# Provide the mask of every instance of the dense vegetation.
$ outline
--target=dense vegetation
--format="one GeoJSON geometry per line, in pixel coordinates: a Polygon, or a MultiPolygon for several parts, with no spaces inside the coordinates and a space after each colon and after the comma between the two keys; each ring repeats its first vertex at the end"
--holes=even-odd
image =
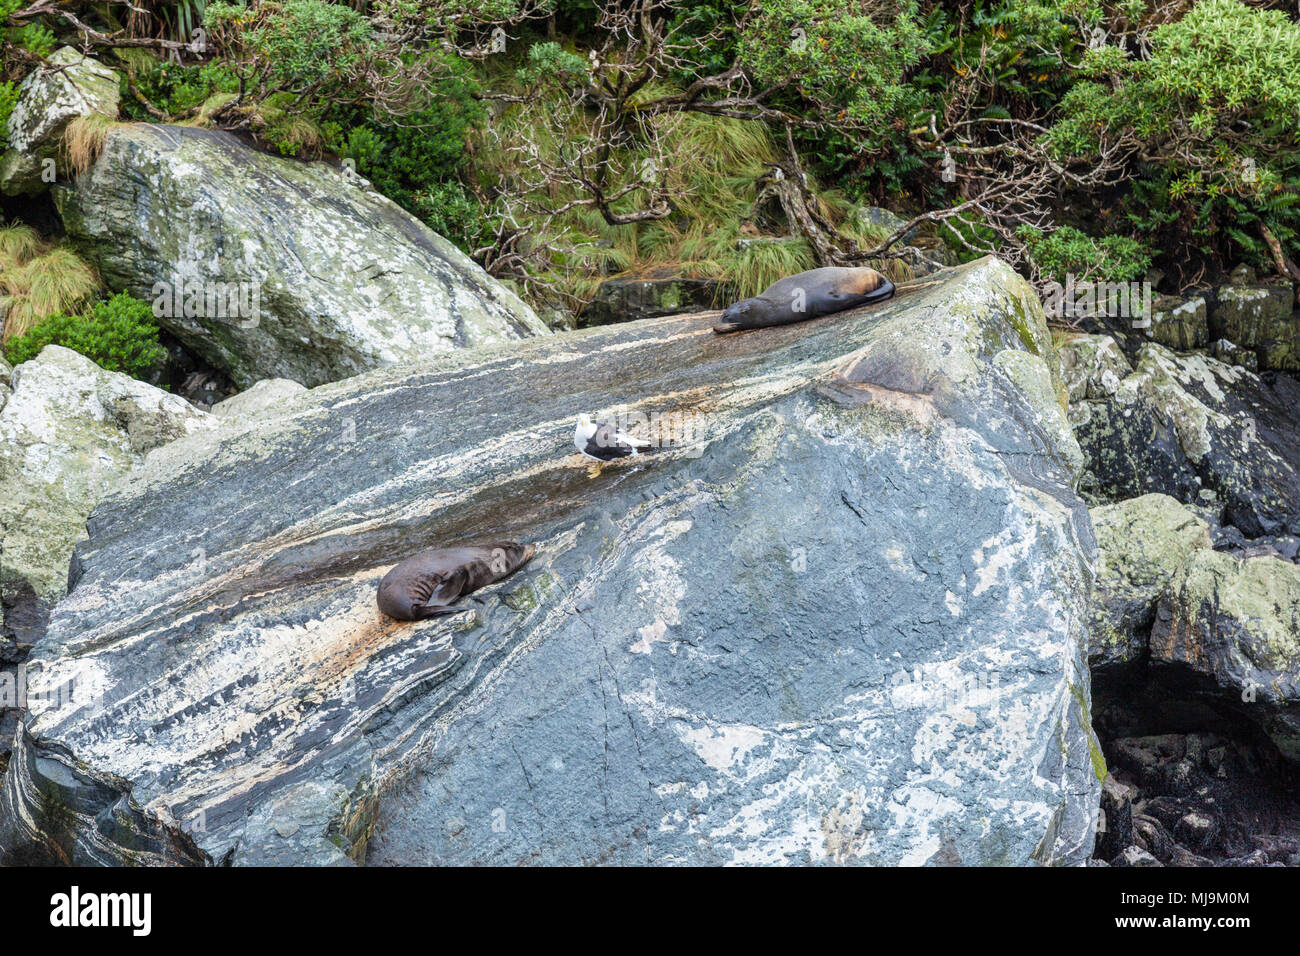
{"type": "Polygon", "coordinates": [[[140,377],[157,367],[164,357],[164,350],[157,340],[159,330],[154,320],[150,304],[122,292],[111,298],[94,303],[86,315],[51,314],[38,322],[27,332],[11,339],[6,347],[6,357],[14,364],[30,360],[49,344],[60,345],[81,353],[106,369],[140,377]]]}
{"type": "Polygon", "coordinates": [[[606,274],[654,270],[727,279],[744,294],[783,274],[817,264],[875,261],[900,253],[900,239],[964,258],[995,251],[1037,281],[1073,272],[1118,281],[1137,278],[1155,263],[1176,287],[1219,276],[1240,262],[1300,282],[1300,32],[1294,4],[1229,0],[763,0],[373,0],[244,0],[32,5],[0,0],[7,22],[0,114],[9,112],[21,77],[58,42],[80,38],[122,74],[124,118],[201,124],[233,130],[285,155],[341,161],[540,304],[580,305],[606,274]],[[921,231],[894,229],[860,215],[868,205],[888,206],[921,231]]]}

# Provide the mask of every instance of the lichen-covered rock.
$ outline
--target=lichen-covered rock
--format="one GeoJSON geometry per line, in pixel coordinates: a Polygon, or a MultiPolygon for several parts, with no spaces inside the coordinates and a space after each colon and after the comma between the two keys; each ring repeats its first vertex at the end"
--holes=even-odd
{"type": "Polygon", "coordinates": [[[1085,399],[1108,400],[1115,395],[1122,380],[1132,372],[1132,367],[1114,339],[1107,335],[1070,335],[1059,348],[1061,371],[1070,403],[1085,399]]]}
{"type": "Polygon", "coordinates": [[[1130,664],[1145,659],[1148,637],[1158,603],[1193,550],[1211,547],[1208,525],[1186,507],[1167,495],[1151,494],[1090,510],[1098,547],[1097,575],[1091,610],[1089,662],[1093,668],[1130,664]]]}
{"type": "Polygon", "coordinates": [[[1271,284],[1233,284],[1220,287],[1217,291],[1217,299],[1209,314],[1209,333],[1214,338],[1225,338],[1244,348],[1257,352],[1261,368],[1279,370],[1300,370],[1300,317],[1293,315],[1294,291],[1289,283],[1271,284]]]}
{"type": "Polygon", "coordinates": [[[1207,304],[1204,296],[1160,296],[1153,302],[1151,321],[1145,335],[1158,343],[1174,349],[1187,350],[1205,347],[1209,341],[1207,304]]]}
{"type": "Polygon", "coordinates": [[[248,389],[220,402],[213,406],[212,413],[222,418],[250,417],[268,410],[277,410],[283,408],[285,404],[305,392],[307,388],[296,382],[284,379],[265,379],[258,382],[248,389]]]}
{"type": "Polygon", "coordinates": [[[176,397],[124,375],[106,371],[77,353],[58,346],[48,346],[35,359],[17,366],[12,375],[13,393],[0,411],[0,532],[3,536],[0,583],[3,589],[4,641],[0,643],[0,659],[16,660],[42,632],[50,607],[64,594],[74,542],[85,535],[86,517],[110,485],[152,449],[209,425],[208,416],[176,397]]]}
{"type": "Polygon", "coordinates": [[[116,72],[64,45],[28,75],[20,87],[18,99],[9,117],[7,125],[9,148],[0,160],[0,191],[7,195],[37,193],[49,187],[49,181],[42,178],[42,160],[56,159],[63,135],[71,120],[96,112],[112,118],[117,117],[120,94],[116,72]]]}
{"type": "Polygon", "coordinates": [[[1032,288],[997,260],[980,260],[885,304],[746,335],[715,337],[706,316],[671,317],[583,330],[366,374],[298,396],[284,414],[228,424],[161,449],[98,506],[77,559],[79,577],[28,664],[33,690],[85,686],[87,693],[32,706],[0,795],[0,848],[12,859],[55,843],[78,862],[401,863],[1081,863],[1090,853],[1104,763],[1090,728],[1085,614],[1095,548],[1049,399],[1017,382],[1052,380],[1055,357],[1032,288]],[[381,618],[375,606],[375,584],[392,564],[430,546],[504,537],[538,543],[538,555],[511,578],[474,594],[460,614],[411,624],[381,618]],[[676,422],[676,444],[591,478],[570,437],[578,411],[676,422]]]}
{"type": "Polygon", "coordinates": [[[1257,353],[1239,346],[1227,339],[1216,339],[1209,347],[1210,354],[1218,360],[1227,364],[1237,365],[1254,372],[1259,372],[1259,359],[1257,353]]]}
{"type": "Polygon", "coordinates": [[[583,325],[600,325],[669,315],[720,309],[729,304],[730,296],[726,283],[717,280],[684,278],[679,276],[662,278],[629,276],[621,276],[603,281],[581,315],[583,325]]]}
{"type": "Polygon", "coordinates": [[[1213,491],[1222,508],[1223,522],[1239,528],[1247,537],[1300,532],[1300,385],[1286,375],[1267,382],[1244,368],[1224,364],[1202,353],[1176,354],[1154,343],[1141,347],[1132,371],[1123,376],[1117,348],[1104,337],[1080,336],[1062,344],[1062,363],[1072,399],[1068,413],[1087,463],[1078,487],[1093,503],[1105,503],[1159,491],[1187,504],[1197,501],[1204,490],[1213,491]]]}
{"type": "Polygon", "coordinates": [[[1259,724],[1287,758],[1300,761],[1300,566],[1272,557],[1241,558],[1210,550],[1193,550],[1158,609],[1150,640],[1152,665],[1183,669],[1202,681],[1191,682],[1192,691],[1259,724]]]}
{"type": "Polygon", "coordinates": [[[512,340],[548,331],[531,309],[461,252],[377,192],[360,188],[328,164],[302,162],[257,152],[227,132],[140,124],[112,129],[97,163],[70,188],[55,189],[55,199],[69,234],[85,243],[108,283],[154,303],[159,322],[194,353],[245,388],[262,378],[288,378],[310,387],[391,363],[427,358],[440,352],[512,340]]]}

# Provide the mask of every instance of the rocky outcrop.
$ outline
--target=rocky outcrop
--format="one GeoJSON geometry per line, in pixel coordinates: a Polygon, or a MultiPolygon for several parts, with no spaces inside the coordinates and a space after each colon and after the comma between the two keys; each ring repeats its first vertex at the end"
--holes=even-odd
{"type": "Polygon", "coordinates": [[[1091,514],[1099,552],[1091,616],[1089,661],[1093,669],[1132,664],[1145,659],[1149,634],[1158,603],[1192,551],[1212,546],[1207,524],[1174,499],[1162,494],[1150,494],[1115,504],[1093,508],[1091,514]]]}
{"type": "Polygon", "coordinates": [[[1209,344],[1209,330],[1206,298],[1202,295],[1182,296],[1161,295],[1153,303],[1151,321],[1145,334],[1156,342],[1173,349],[1184,350],[1204,348],[1209,344]]]}
{"type": "Polygon", "coordinates": [[[708,317],[674,317],[572,332],[364,375],[302,394],[277,414],[195,435],[157,451],[96,509],[75,562],[75,583],[29,662],[34,695],[0,797],[0,844],[7,859],[53,857],[77,862],[390,863],[1079,863],[1090,853],[1103,767],[1090,727],[1085,608],[1095,552],[1086,511],[1072,489],[1072,440],[1044,423],[1060,413],[1050,338],[1031,288],[996,260],[981,260],[877,307],[734,337],[713,336],[708,317]],[[394,563],[430,546],[506,537],[539,544],[531,564],[466,601],[464,613],[412,624],[378,617],[375,584],[394,563]],[[570,442],[577,412],[622,416],[631,429],[675,438],[668,447],[590,478],[570,442]]]}
{"type": "Polygon", "coordinates": [[[679,276],[661,277],[620,276],[603,281],[592,300],[582,311],[581,320],[584,325],[591,326],[678,314],[723,309],[731,299],[727,285],[717,280],[684,278],[679,276]]]}
{"type": "Polygon", "coordinates": [[[78,353],[50,345],[36,358],[17,367],[12,374],[13,393],[0,409],[0,484],[6,491],[0,498],[0,531],[3,535],[0,582],[3,591],[4,641],[0,643],[0,662],[15,663],[42,632],[51,606],[64,594],[74,542],[84,536],[87,516],[111,483],[152,450],[173,439],[208,426],[208,417],[181,399],[119,373],[105,371],[78,353]]]}
{"type": "Polygon", "coordinates": [[[1216,301],[1209,315],[1209,331],[1212,338],[1223,338],[1257,354],[1261,369],[1300,371],[1300,316],[1293,315],[1295,296],[1293,288],[1289,283],[1234,283],[1218,288],[1216,301]]]}
{"type": "Polygon", "coordinates": [[[1241,367],[1224,364],[1201,353],[1176,354],[1154,343],[1142,346],[1132,367],[1109,336],[1075,336],[1062,345],[1064,375],[1071,399],[1069,415],[1087,462],[1079,490],[1098,504],[1160,491],[1187,504],[1212,498],[1219,504],[1222,522],[1237,527],[1247,538],[1300,533],[1300,384],[1283,375],[1267,381],[1241,367]]]}
{"type": "Polygon", "coordinates": [[[230,419],[253,416],[269,410],[276,411],[284,407],[286,403],[306,392],[305,387],[294,381],[282,379],[266,379],[256,383],[250,388],[218,403],[212,407],[213,414],[219,417],[230,419]]]}
{"type": "Polygon", "coordinates": [[[116,72],[64,45],[25,78],[7,124],[9,148],[0,159],[0,191],[9,196],[43,192],[54,179],[43,172],[57,164],[59,146],[69,124],[76,118],[96,112],[111,119],[117,117],[119,102],[119,81],[116,72]]]}
{"type": "Polygon", "coordinates": [[[1096,845],[1097,858],[1117,866],[1300,866],[1300,818],[1296,817],[1291,770],[1279,764],[1276,753],[1238,737],[1209,732],[1182,732],[1119,737],[1105,745],[1112,776],[1107,779],[1103,792],[1096,845]]]}
{"type": "Polygon", "coordinates": [[[388,364],[422,359],[446,351],[508,341],[547,331],[531,309],[446,240],[436,235],[385,197],[354,183],[328,164],[302,162],[257,152],[227,132],[141,124],[113,129],[96,164],[70,188],[55,189],[55,200],[69,234],[85,243],[109,285],[153,302],[159,320],[185,347],[245,388],[262,378],[288,378],[310,387],[388,364]]]}
{"type": "Polygon", "coordinates": [[[1235,710],[1265,731],[1285,757],[1300,761],[1300,566],[1267,555],[1247,559],[1209,550],[1192,552],[1160,605],[1150,636],[1152,665],[1179,669],[1204,680],[1195,682],[1194,692],[1221,706],[1235,710]]]}

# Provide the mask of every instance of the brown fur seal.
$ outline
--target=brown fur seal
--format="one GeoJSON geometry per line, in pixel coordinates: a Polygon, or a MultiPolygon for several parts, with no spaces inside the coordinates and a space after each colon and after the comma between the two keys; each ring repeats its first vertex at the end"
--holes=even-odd
{"type": "Polygon", "coordinates": [[[400,620],[415,620],[457,612],[462,609],[450,605],[469,593],[507,577],[527,562],[535,552],[535,545],[501,541],[495,544],[432,550],[422,552],[400,563],[387,572],[379,584],[377,599],[380,612],[400,620]]]}
{"type": "Polygon", "coordinates": [[[733,303],[722,314],[723,323],[713,326],[714,332],[721,334],[743,330],[783,325],[806,320],[890,298],[895,292],[894,283],[877,271],[867,267],[823,267],[778,280],[759,296],[733,303]]]}

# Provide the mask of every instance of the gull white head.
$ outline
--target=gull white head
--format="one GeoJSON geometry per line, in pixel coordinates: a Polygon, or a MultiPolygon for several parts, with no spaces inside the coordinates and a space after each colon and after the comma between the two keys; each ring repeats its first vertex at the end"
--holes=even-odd
{"type": "Polygon", "coordinates": [[[595,434],[598,427],[588,414],[583,414],[579,416],[574,433],[574,444],[580,450],[584,450],[588,443],[595,434]]]}

